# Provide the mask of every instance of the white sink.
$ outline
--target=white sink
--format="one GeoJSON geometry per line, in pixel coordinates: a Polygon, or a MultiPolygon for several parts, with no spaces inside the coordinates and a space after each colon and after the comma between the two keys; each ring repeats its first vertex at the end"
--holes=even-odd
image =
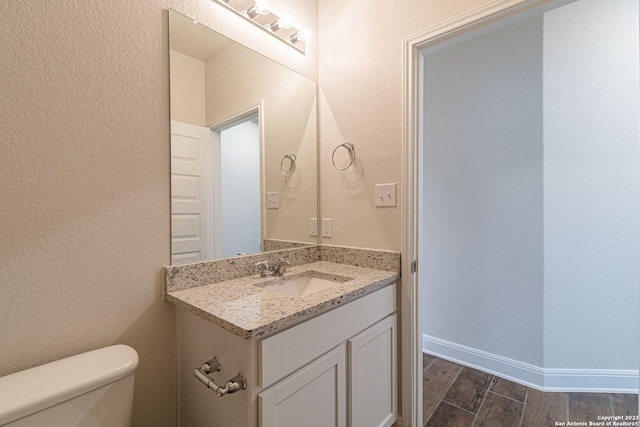
{"type": "Polygon", "coordinates": [[[310,275],[304,275],[299,277],[289,279],[285,279],[281,281],[261,287],[266,290],[275,292],[292,297],[301,297],[309,295],[319,291],[333,287],[351,279],[350,278],[336,277],[331,278],[336,280],[331,280],[310,275]]]}

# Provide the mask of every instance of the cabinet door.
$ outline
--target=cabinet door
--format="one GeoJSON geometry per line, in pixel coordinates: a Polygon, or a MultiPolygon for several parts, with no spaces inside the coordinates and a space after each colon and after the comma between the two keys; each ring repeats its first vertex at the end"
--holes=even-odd
{"type": "Polygon", "coordinates": [[[349,357],[349,386],[351,402],[349,417],[351,427],[387,427],[392,425],[397,417],[397,367],[396,314],[382,320],[348,341],[349,357]]]}
{"type": "Polygon", "coordinates": [[[346,349],[344,344],[331,351],[280,382],[259,394],[259,414],[261,427],[346,427],[346,349]]]}

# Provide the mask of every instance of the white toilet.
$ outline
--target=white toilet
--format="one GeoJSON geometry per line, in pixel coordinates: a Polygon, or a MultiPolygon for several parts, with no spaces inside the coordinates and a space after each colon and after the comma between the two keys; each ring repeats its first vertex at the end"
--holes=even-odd
{"type": "Polygon", "coordinates": [[[134,372],[138,365],[138,355],[134,349],[125,345],[114,345],[67,358],[19,372],[0,378],[0,427],[69,427],[73,426],[92,427],[130,427],[134,382],[134,372]]]}

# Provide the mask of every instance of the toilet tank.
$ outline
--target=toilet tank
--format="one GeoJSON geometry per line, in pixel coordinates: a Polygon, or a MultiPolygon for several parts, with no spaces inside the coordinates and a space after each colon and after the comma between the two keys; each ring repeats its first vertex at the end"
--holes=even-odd
{"type": "Polygon", "coordinates": [[[33,427],[40,426],[55,427],[86,426],[130,427],[133,396],[134,372],[138,364],[138,355],[134,349],[125,345],[115,345],[66,358],[0,378],[0,427],[33,427]]]}

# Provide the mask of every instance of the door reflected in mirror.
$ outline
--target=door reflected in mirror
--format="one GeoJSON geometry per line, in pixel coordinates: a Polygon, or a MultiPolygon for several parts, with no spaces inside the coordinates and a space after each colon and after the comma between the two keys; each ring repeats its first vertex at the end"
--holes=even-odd
{"type": "Polygon", "coordinates": [[[170,56],[171,142],[171,170],[172,264],[176,264],[255,253],[262,251],[317,244],[317,237],[309,234],[310,218],[317,218],[316,85],[313,81],[174,11],[169,11],[170,56]]]}

